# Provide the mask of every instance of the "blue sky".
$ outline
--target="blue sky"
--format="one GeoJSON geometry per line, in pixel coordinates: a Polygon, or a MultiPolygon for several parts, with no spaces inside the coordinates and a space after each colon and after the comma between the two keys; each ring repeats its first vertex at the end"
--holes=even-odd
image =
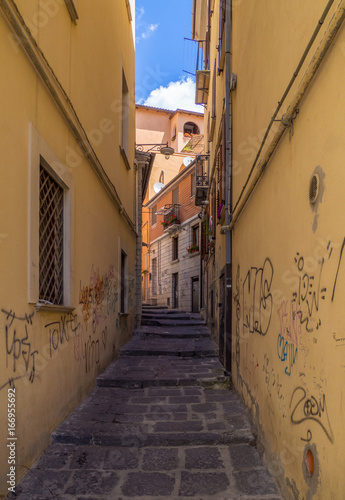
{"type": "Polygon", "coordinates": [[[203,108],[194,104],[194,78],[185,73],[184,70],[193,72],[196,58],[194,42],[185,42],[184,37],[191,38],[192,8],[192,0],[159,1],[155,0],[136,0],[136,102],[138,103],[170,109],[179,108],[203,112],[203,108]]]}

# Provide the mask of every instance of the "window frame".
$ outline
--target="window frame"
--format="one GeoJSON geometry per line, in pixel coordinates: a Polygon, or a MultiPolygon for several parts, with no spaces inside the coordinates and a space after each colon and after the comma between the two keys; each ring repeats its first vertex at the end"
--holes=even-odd
{"type": "Polygon", "coordinates": [[[74,204],[74,180],[66,165],[58,159],[54,152],[42,137],[32,123],[29,123],[29,166],[28,171],[29,177],[28,181],[29,193],[28,199],[29,203],[28,212],[28,303],[35,305],[36,310],[54,311],[69,311],[74,309],[74,283],[73,279],[74,271],[73,259],[74,251],[74,212],[71,208],[74,204]],[[63,253],[63,305],[47,304],[39,300],[39,222],[40,166],[43,161],[47,171],[64,190],[63,253]]]}
{"type": "Polygon", "coordinates": [[[179,238],[178,236],[174,236],[173,238],[172,236],[172,262],[177,261],[179,258],[179,238]]]}
{"type": "Polygon", "coordinates": [[[63,294],[64,290],[63,283],[64,285],[64,254],[64,220],[65,202],[64,204],[65,190],[63,186],[51,175],[49,166],[42,156],[40,166],[40,183],[39,222],[39,301],[61,306],[64,302],[64,298],[63,294]],[[41,201],[42,188],[41,181],[44,171],[45,181],[45,185],[49,182],[54,190],[53,200],[59,190],[59,204],[62,209],[62,227],[58,232],[58,238],[61,238],[61,241],[57,241],[56,234],[56,223],[61,222],[60,215],[58,221],[56,217],[56,201],[48,202],[48,208],[46,202],[43,207],[41,201]],[[42,278],[42,267],[46,271],[47,265],[50,270],[53,264],[53,274],[56,276],[48,290],[47,283],[47,275],[51,275],[52,273],[48,273],[42,278]],[[48,248],[49,258],[41,252],[41,241],[42,237],[41,233],[42,227],[44,234],[44,247],[48,248]],[[49,244],[46,238],[48,230],[50,237],[53,233],[53,244],[49,244]],[[56,257],[59,251],[63,254],[58,263],[56,257]],[[56,302],[57,296],[62,294],[62,302],[56,302]],[[49,225],[42,223],[42,215],[44,215],[43,222],[48,218],[49,225]],[[57,271],[61,264],[62,259],[62,269],[57,276],[57,271]],[[54,287],[54,297],[52,297],[51,287],[54,287]],[[41,266],[42,262],[42,256],[46,266],[41,266]],[[54,230],[52,231],[51,221],[53,221],[54,230]],[[49,218],[49,214],[54,215],[49,218]]]}
{"type": "Polygon", "coordinates": [[[172,190],[172,204],[174,205],[178,205],[179,203],[179,185],[172,190]]]}
{"type": "Polygon", "coordinates": [[[156,205],[152,207],[151,220],[151,226],[155,226],[157,223],[157,205],[156,205]]]}
{"type": "Polygon", "coordinates": [[[119,311],[119,315],[128,315],[128,255],[125,250],[121,247],[119,258],[120,260],[120,298],[119,311]]]}
{"type": "Polygon", "coordinates": [[[198,245],[200,249],[200,242],[199,244],[200,236],[200,228],[199,224],[192,226],[192,236],[191,234],[192,245],[198,245]],[[196,234],[196,238],[195,236],[196,234]]]}
{"type": "Polygon", "coordinates": [[[121,125],[120,130],[121,134],[120,139],[120,151],[124,161],[127,170],[130,170],[131,167],[129,161],[129,135],[130,125],[129,121],[130,109],[130,96],[129,89],[127,81],[124,70],[122,67],[122,83],[121,106],[121,115],[120,113],[121,121],[121,125]]]}
{"type": "Polygon", "coordinates": [[[195,197],[196,191],[196,174],[194,170],[191,175],[191,197],[195,197]]]}
{"type": "Polygon", "coordinates": [[[185,122],[183,126],[183,133],[184,137],[191,137],[195,135],[199,135],[200,133],[200,129],[198,125],[194,122],[188,121],[189,122],[185,122]]]}
{"type": "Polygon", "coordinates": [[[151,280],[151,295],[153,296],[157,296],[158,288],[158,262],[157,257],[153,257],[151,261],[151,267],[152,271],[151,280]]]}

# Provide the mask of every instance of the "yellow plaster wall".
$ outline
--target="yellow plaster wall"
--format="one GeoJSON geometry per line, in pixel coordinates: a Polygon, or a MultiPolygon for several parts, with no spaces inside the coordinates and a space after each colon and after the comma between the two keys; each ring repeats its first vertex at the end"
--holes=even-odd
{"type": "MultiPolygon", "coordinates": [[[[135,235],[107,194],[93,168],[82,152],[56,105],[21,48],[14,44],[9,27],[0,15],[0,51],[2,64],[8,77],[2,81],[1,92],[2,110],[0,120],[2,159],[0,174],[0,259],[2,286],[0,290],[0,333],[3,340],[0,356],[0,472],[0,496],[7,491],[6,476],[8,471],[7,426],[7,389],[14,384],[16,392],[16,472],[18,480],[49,443],[50,433],[78,404],[94,386],[96,377],[117,356],[120,346],[130,338],[134,323],[135,235]],[[70,212],[74,214],[74,227],[71,233],[73,274],[72,279],[74,312],[36,312],[34,306],[28,303],[29,240],[35,235],[29,233],[29,165],[30,155],[29,132],[30,122],[74,180],[74,201],[70,212]],[[128,254],[128,316],[119,316],[120,269],[121,248],[128,254]]],[[[116,63],[122,58],[131,90],[134,85],[134,56],[132,32],[124,5],[106,0],[99,10],[97,1],[78,2],[79,21],[76,27],[72,22],[64,5],[35,36],[53,69],[69,96],[81,122],[87,132],[97,128],[103,117],[113,118],[112,112],[106,113],[113,100],[121,100],[121,74],[116,63]],[[56,43],[57,33],[67,39],[62,45],[56,43]],[[108,62],[114,52],[115,62],[108,62]],[[91,40],[86,40],[87,30],[91,40]]],[[[114,183],[125,208],[134,221],[135,179],[134,167],[127,171],[119,152],[119,124],[114,120],[114,128],[95,149],[105,171],[114,183]]],[[[18,7],[27,20],[36,14],[32,2],[19,2],[18,7]]],[[[131,165],[134,157],[134,106],[131,107],[130,123],[131,165]]]]}
{"type": "MultiPolygon", "coordinates": [[[[234,252],[233,257],[233,381],[250,408],[259,430],[259,438],[266,450],[266,457],[271,473],[278,479],[285,499],[341,499],[344,493],[344,410],[345,352],[343,302],[345,292],[343,204],[344,95],[343,91],[345,32],[342,27],[301,105],[292,130],[287,130],[233,231],[234,252]],[[321,176],[321,195],[319,203],[313,207],[309,201],[309,179],[316,170],[321,176]],[[306,455],[310,449],[314,457],[315,467],[313,475],[307,474],[306,455]]],[[[267,0],[264,10],[255,3],[244,0],[233,7],[233,71],[238,75],[238,86],[233,96],[234,177],[234,204],[242,188],[262,135],[327,2],[320,1],[279,3],[267,0]]],[[[329,14],[320,34],[325,30],[331,16],[329,14]]],[[[286,105],[296,89],[295,85],[287,98],[286,105]]],[[[304,64],[298,82],[305,70],[304,64]]]]}

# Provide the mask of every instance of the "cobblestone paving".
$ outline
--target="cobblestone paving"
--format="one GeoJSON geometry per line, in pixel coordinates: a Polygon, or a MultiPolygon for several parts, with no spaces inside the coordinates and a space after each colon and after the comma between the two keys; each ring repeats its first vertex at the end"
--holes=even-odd
{"type": "MultiPolygon", "coordinates": [[[[216,356],[216,346],[210,338],[205,336],[205,326],[198,331],[194,325],[182,327],[178,318],[174,326],[152,327],[153,335],[149,336],[149,326],[144,326],[123,349],[120,357],[98,378],[96,387],[82,403],[52,434],[52,443],[45,452],[17,486],[15,495],[8,496],[20,500],[78,499],[99,500],[197,499],[241,500],[282,500],[255,447],[255,441],[245,409],[236,393],[229,388],[230,382],[216,356]]],[[[169,321],[174,322],[174,315],[169,311],[169,321]]],[[[159,309],[156,314],[165,315],[159,309]]]]}

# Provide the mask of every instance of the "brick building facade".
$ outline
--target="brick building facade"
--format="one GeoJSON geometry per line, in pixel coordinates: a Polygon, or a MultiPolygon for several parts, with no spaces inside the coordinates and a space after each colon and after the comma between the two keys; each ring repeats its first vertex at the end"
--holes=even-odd
{"type": "Polygon", "coordinates": [[[200,308],[200,254],[199,250],[200,240],[201,222],[198,216],[200,208],[195,206],[194,202],[195,192],[195,167],[193,163],[184,169],[163,189],[146,204],[143,210],[149,214],[146,232],[149,241],[146,259],[143,263],[143,277],[146,303],[192,312],[198,312],[200,308]]]}

